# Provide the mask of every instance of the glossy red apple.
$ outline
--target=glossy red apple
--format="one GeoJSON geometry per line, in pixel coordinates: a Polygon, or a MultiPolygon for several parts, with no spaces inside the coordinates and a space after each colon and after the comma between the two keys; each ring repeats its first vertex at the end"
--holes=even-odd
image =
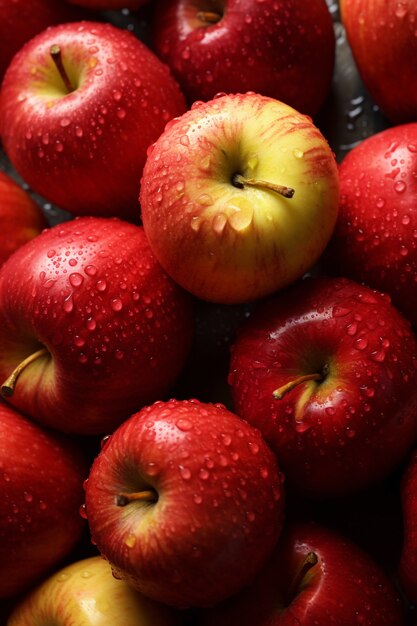
{"type": "Polygon", "coordinates": [[[273,549],[281,532],[283,517],[283,494],[282,481],[275,458],[257,430],[220,405],[201,403],[196,400],[158,402],[134,415],[117,429],[94,462],[86,486],[86,509],[93,540],[119,576],[135,588],[155,600],[179,607],[211,605],[227,597],[248,583],[273,549]]]}
{"type": "Polygon", "coordinates": [[[391,122],[396,124],[406,122],[417,121],[417,75],[415,69],[415,61],[417,57],[416,8],[413,2],[393,0],[340,0],[340,6],[342,19],[353,55],[361,77],[372,98],[391,122]]]}
{"type": "Polygon", "coordinates": [[[338,219],[327,255],[327,267],[338,274],[347,276],[389,294],[395,304],[415,326],[417,322],[417,176],[417,122],[392,127],[367,138],[349,152],[340,165],[340,202],[338,219]]]}
{"type": "Polygon", "coordinates": [[[402,482],[401,489],[402,505],[403,527],[403,542],[401,558],[399,568],[400,578],[402,586],[406,592],[408,597],[413,604],[417,604],[417,452],[414,452],[409,461],[402,482]]]}
{"type": "Polygon", "coordinates": [[[264,303],[241,330],[233,346],[230,367],[230,380],[235,410],[240,416],[259,428],[279,458],[288,483],[300,490],[315,496],[335,496],[364,489],[386,477],[406,456],[416,441],[417,377],[417,342],[408,322],[382,294],[348,280],[320,278],[306,280],[264,303]]]}
{"type": "Polygon", "coordinates": [[[28,193],[23,190],[13,179],[4,172],[0,171],[0,265],[2,265],[11,254],[22,245],[36,236],[47,226],[47,222],[40,208],[31,197],[28,193]]]}
{"type": "Polygon", "coordinates": [[[76,443],[41,428],[4,403],[0,402],[0,599],[23,593],[69,554],[79,540],[85,524],[78,513],[83,500],[83,483],[87,474],[87,465],[76,443]]]}
{"type": "Polygon", "coordinates": [[[154,45],[157,52],[171,67],[190,102],[197,100],[209,100],[218,92],[236,93],[250,90],[281,100],[306,114],[315,115],[321,107],[330,89],[334,66],[335,42],[332,19],[325,0],[287,0],[279,2],[268,0],[257,2],[250,0],[162,0],[156,5],[154,25],[154,45]]]}
{"type": "Polygon", "coordinates": [[[152,254],[142,228],[117,219],[83,217],[54,227],[44,232],[12,255],[0,270],[0,376],[3,394],[12,404],[38,421],[62,431],[84,433],[108,433],[147,402],[160,398],[170,389],[182,369],[191,341],[193,323],[190,300],[164,272],[152,254]]]}
{"type": "Polygon", "coordinates": [[[251,586],[238,596],[206,613],[201,621],[201,626],[297,626],[328,626],[332,624],[339,626],[401,626],[405,624],[405,616],[398,593],[382,567],[351,541],[336,532],[316,524],[296,523],[286,529],[273,556],[259,573],[251,586]]]}
{"type": "Polygon", "coordinates": [[[323,251],[332,233],[337,216],[339,185],[336,161],[327,141],[310,119],[279,101],[251,92],[220,97],[196,106],[169,124],[150,151],[143,174],[140,198],[143,223],[150,244],[160,263],[176,282],[201,299],[227,304],[249,301],[273,292],[299,277],[313,265],[323,251]]]}
{"type": "Polygon", "coordinates": [[[185,111],[184,98],[166,66],[140,41],[130,32],[115,27],[108,23],[81,22],[62,25],[46,30],[30,41],[14,59],[4,79],[0,97],[0,131],[5,151],[18,172],[33,189],[52,203],[76,215],[93,215],[116,216],[139,222],[138,197],[142,170],[148,146],[160,135],[167,121],[185,111]]]}

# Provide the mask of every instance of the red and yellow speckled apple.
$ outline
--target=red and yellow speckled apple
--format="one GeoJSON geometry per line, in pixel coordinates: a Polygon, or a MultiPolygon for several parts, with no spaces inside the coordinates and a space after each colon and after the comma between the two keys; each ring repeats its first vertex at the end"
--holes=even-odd
{"type": "Polygon", "coordinates": [[[39,234],[48,224],[40,208],[27,192],[26,192],[8,175],[0,170],[0,266],[19,247],[39,234]]]}
{"type": "Polygon", "coordinates": [[[414,605],[417,604],[417,451],[415,451],[411,457],[406,468],[402,481],[401,489],[403,528],[403,543],[401,557],[399,567],[399,572],[401,584],[409,599],[414,605]]]}
{"type": "Polygon", "coordinates": [[[156,7],[154,23],[154,45],[158,54],[168,63],[190,101],[211,99],[218,92],[236,93],[251,90],[283,101],[306,114],[315,115],[323,104],[330,88],[333,72],[335,52],[335,39],[332,19],[325,0],[286,0],[278,2],[267,0],[260,2],[249,0],[161,0],[156,7]]]}
{"type": "Polygon", "coordinates": [[[106,23],[82,22],[52,27],[36,36],[15,56],[5,76],[0,97],[0,133],[5,151],[18,172],[33,189],[52,203],[77,215],[94,215],[115,216],[139,222],[138,198],[140,179],[148,146],[159,136],[168,120],[185,111],[184,99],[168,68],[142,43],[131,33],[106,23]]]}
{"type": "Polygon", "coordinates": [[[158,601],[179,607],[211,605],[227,597],[248,583],[276,545],[282,527],[284,503],[282,479],[274,456],[257,430],[220,405],[189,401],[172,400],[167,402],[157,402],[134,415],[114,432],[94,462],[86,486],[86,509],[93,540],[119,576],[144,594],[158,601]]]}
{"type": "Polygon", "coordinates": [[[83,500],[83,483],[88,472],[88,466],[75,442],[41,428],[4,403],[0,402],[0,599],[23,593],[69,554],[80,538],[85,523],[78,513],[83,500]]]}
{"type": "Polygon", "coordinates": [[[417,342],[408,322],[382,294],[345,279],[330,279],[320,278],[302,282],[265,303],[241,330],[233,346],[230,367],[230,381],[235,409],[238,414],[259,428],[279,458],[288,483],[300,490],[316,496],[335,496],[364,489],[388,476],[409,453],[416,441],[417,379],[417,342]]]}
{"type": "Polygon", "coordinates": [[[16,407],[43,423],[62,431],[84,433],[108,433],[144,404],[157,399],[167,392],[180,372],[188,353],[193,327],[191,305],[188,296],[163,271],[151,251],[142,228],[115,218],[82,217],[49,229],[14,253],[0,269],[0,375],[3,395],[16,407]]]}
{"type": "Polygon", "coordinates": [[[128,586],[125,582],[114,578],[109,564],[99,556],[93,556],[75,562],[57,571],[32,592],[21,600],[7,622],[7,626],[47,626],[51,624],[86,626],[106,626],[119,624],[125,626],[181,626],[180,613],[163,605],[152,602],[128,586]]]}
{"type": "Polygon", "coordinates": [[[196,106],[169,124],[150,151],[144,170],[140,198],[144,228],[153,251],[164,268],[178,283],[200,298],[227,304],[252,300],[273,292],[301,276],[319,258],[332,233],[338,211],[339,183],[335,158],[326,140],[310,119],[279,101],[252,93],[222,96],[196,106]]]}

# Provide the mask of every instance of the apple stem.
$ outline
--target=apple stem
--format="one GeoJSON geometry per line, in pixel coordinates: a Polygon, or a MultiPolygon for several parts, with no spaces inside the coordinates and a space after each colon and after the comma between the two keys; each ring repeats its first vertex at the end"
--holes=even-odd
{"type": "Polygon", "coordinates": [[[203,22],[211,24],[214,24],[220,21],[222,17],[221,15],[215,12],[205,11],[199,11],[197,14],[197,19],[203,22]]]}
{"type": "Polygon", "coordinates": [[[323,379],[322,374],[316,373],[304,375],[292,380],[273,391],[274,398],[279,400],[283,398],[287,393],[300,384],[307,381],[314,380],[318,381],[323,379]]]}
{"type": "Polygon", "coordinates": [[[296,573],[293,579],[289,588],[289,603],[296,597],[297,591],[300,587],[304,578],[309,570],[317,564],[319,560],[317,554],[311,550],[306,556],[299,569],[296,573]]]}
{"type": "Polygon", "coordinates": [[[240,174],[234,174],[232,180],[232,184],[237,187],[243,189],[245,185],[259,187],[271,190],[287,198],[291,198],[294,196],[295,190],[292,188],[282,185],[276,184],[263,180],[250,178],[246,178],[240,174]]]}
{"type": "Polygon", "coordinates": [[[116,495],[115,502],[118,507],[123,507],[133,501],[157,502],[158,498],[156,491],[152,490],[142,490],[144,491],[129,493],[121,493],[116,495]]]}
{"type": "Polygon", "coordinates": [[[19,364],[1,386],[1,395],[5,397],[11,397],[14,392],[16,383],[18,378],[24,369],[31,363],[45,355],[49,354],[48,348],[42,348],[37,351],[33,353],[23,360],[19,364]]]}
{"type": "Polygon", "coordinates": [[[53,44],[50,49],[50,54],[52,58],[63,81],[65,87],[68,93],[72,93],[75,89],[70,80],[63,64],[62,59],[61,47],[57,44],[53,44]]]}

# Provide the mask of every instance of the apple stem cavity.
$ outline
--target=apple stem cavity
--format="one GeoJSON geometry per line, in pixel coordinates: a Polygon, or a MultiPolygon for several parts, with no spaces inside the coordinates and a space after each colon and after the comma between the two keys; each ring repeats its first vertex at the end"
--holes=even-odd
{"type": "Polygon", "coordinates": [[[300,384],[304,382],[314,380],[319,381],[323,380],[323,375],[318,373],[313,373],[311,374],[304,375],[292,380],[273,391],[273,397],[279,400],[283,398],[287,393],[300,384]]]}
{"type": "Polygon", "coordinates": [[[57,69],[66,89],[68,94],[73,92],[75,89],[70,80],[63,64],[62,57],[61,47],[57,44],[53,44],[50,49],[50,54],[55,64],[57,69]]]}
{"type": "Polygon", "coordinates": [[[206,24],[214,24],[218,23],[221,19],[222,15],[216,12],[212,11],[199,11],[197,14],[197,19],[206,24]]]}
{"type": "Polygon", "coordinates": [[[291,198],[294,196],[295,190],[290,187],[273,183],[260,179],[246,178],[240,174],[234,174],[232,178],[232,184],[236,187],[242,189],[246,186],[251,186],[258,187],[276,192],[286,198],[291,198]]]}
{"type": "Polygon", "coordinates": [[[315,552],[311,551],[306,556],[299,569],[296,573],[293,579],[289,588],[289,597],[289,605],[297,595],[298,591],[302,584],[304,578],[309,571],[318,563],[319,559],[315,552]]]}
{"type": "Polygon", "coordinates": [[[15,388],[17,380],[20,375],[25,368],[31,363],[45,355],[49,354],[48,348],[41,348],[35,352],[30,355],[22,361],[18,365],[2,385],[0,390],[3,397],[11,397],[14,393],[15,388]]]}
{"type": "Polygon", "coordinates": [[[158,493],[154,490],[142,490],[144,491],[129,493],[123,493],[117,494],[115,500],[116,506],[123,507],[134,501],[139,501],[152,503],[158,501],[158,493]]]}

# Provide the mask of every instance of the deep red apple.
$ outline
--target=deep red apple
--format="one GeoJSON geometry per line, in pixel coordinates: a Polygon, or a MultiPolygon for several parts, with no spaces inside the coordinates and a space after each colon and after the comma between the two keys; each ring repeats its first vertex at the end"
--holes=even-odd
{"type": "Polygon", "coordinates": [[[401,583],[411,602],[417,605],[417,452],[414,452],[409,462],[402,480],[401,491],[402,505],[403,527],[403,544],[399,570],[401,583]]]}
{"type": "Polygon", "coordinates": [[[251,90],[283,101],[304,113],[315,115],[321,107],[329,91],[334,68],[335,40],[332,20],[325,0],[286,0],[279,2],[268,0],[257,2],[250,0],[162,0],[155,6],[154,43],[157,53],[168,63],[190,101],[211,99],[218,92],[236,93],[251,90]]]}
{"type": "Polygon", "coordinates": [[[315,524],[299,523],[288,527],[272,557],[259,573],[251,586],[238,596],[203,615],[200,626],[329,626],[333,624],[340,626],[400,626],[405,624],[404,611],[396,589],[384,570],[356,545],[336,532],[315,524]]]}
{"type": "Polygon", "coordinates": [[[0,170],[0,265],[2,265],[11,254],[22,245],[36,236],[47,226],[47,222],[40,208],[27,192],[26,192],[8,175],[0,170]]]}
{"type": "Polygon", "coordinates": [[[408,322],[382,294],[348,280],[320,278],[306,280],[264,303],[241,330],[233,346],[230,367],[230,381],[235,409],[238,414],[259,428],[279,458],[288,483],[314,496],[335,496],[365,488],[383,479],[403,460],[416,441],[417,379],[417,342],[408,322]]]}
{"type": "Polygon", "coordinates": [[[257,430],[220,405],[201,403],[196,400],[171,402],[158,402],[134,415],[114,432],[94,462],[86,486],[86,509],[93,540],[119,576],[144,594],[156,600],[179,607],[211,605],[229,596],[251,580],[257,570],[273,550],[281,531],[283,516],[283,495],[282,480],[274,457],[257,430]]]}
{"type": "Polygon", "coordinates": [[[395,305],[416,325],[417,321],[417,181],[417,122],[393,127],[371,136],[350,151],[340,165],[340,202],[338,218],[326,258],[329,269],[390,294],[395,305]]]}
{"type": "Polygon", "coordinates": [[[169,279],[153,256],[142,228],[117,219],[84,217],[52,227],[15,252],[0,269],[0,376],[3,394],[14,405],[35,419],[59,430],[83,433],[108,433],[147,402],[158,399],[170,389],[182,368],[190,345],[193,325],[190,301],[175,283],[169,279]]]}
{"type": "Polygon", "coordinates": [[[416,68],[417,48],[416,25],[416,8],[414,2],[393,0],[340,0],[340,6],[342,19],[353,55],[361,77],[372,98],[386,116],[394,123],[417,121],[417,77],[416,68]]]}
{"type": "Polygon", "coordinates": [[[139,222],[138,198],[141,175],[148,147],[160,135],[167,121],[185,111],[184,98],[166,66],[140,41],[130,32],[115,27],[108,23],[82,22],[57,26],[46,30],[27,43],[14,59],[5,76],[0,97],[0,131],[5,151],[18,172],[33,189],[52,203],[75,214],[115,216],[139,222]]]}
{"type": "Polygon", "coordinates": [[[21,593],[43,576],[72,550],[80,538],[84,523],[78,513],[83,500],[83,481],[88,473],[87,464],[81,455],[77,444],[39,427],[0,400],[0,599],[21,593]]]}

